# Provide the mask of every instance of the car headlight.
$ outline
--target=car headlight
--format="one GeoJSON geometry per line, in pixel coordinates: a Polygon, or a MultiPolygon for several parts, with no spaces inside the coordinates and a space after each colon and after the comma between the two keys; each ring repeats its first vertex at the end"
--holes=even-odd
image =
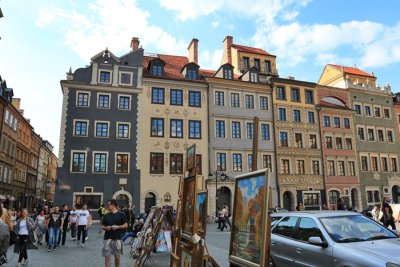
{"type": "Polygon", "coordinates": [[[388,262],[387,264],[386,262],[386,267],[400,267],[400,265],[398,264],[388,262]]]}

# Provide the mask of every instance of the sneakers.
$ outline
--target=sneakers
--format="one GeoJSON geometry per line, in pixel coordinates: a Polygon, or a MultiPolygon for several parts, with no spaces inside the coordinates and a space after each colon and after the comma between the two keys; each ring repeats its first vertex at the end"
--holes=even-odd
{"type": "Polygon", "coordinates": [[[28,263],[28,259],[24,260],[25,261],[21,264],[23,265],[27,265],[28,263]]]}
{"type": "Polygon", "coordinates": [[[88,235],[85,239],[85,241],[88,240],[88,235]]]}
{"type": "Polygon", "coordinates": [[[82,243],[81,247],[84,248],[85,246],[86,245],[82,243]]]}
{"type": "Polygon", "coordinates": [[[52,248],[50,247],[48,247],[48,252],[52,252],[52,248]]]}

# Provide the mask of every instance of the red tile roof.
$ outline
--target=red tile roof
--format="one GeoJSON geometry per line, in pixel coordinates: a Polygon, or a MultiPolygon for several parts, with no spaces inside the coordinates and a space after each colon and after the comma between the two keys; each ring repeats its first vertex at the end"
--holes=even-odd
{"type": "Polygon", "coordinates": [[[200,75],[206,77],[213,77],[215,75],[216,71],[212,70],[200,69],[200,75]]]}
{"type": "Polygon", "coordinates": [[[338,70],[343,71],[345,73],[356,75],[360,75],[365,76],[374,77],[373,75],[369,73],[354,67],[349,67],[336,65],[332,64],[327,64],[333,67],[338,70]]]}
{"type": "Polygon", "coordinates": [[[232,47],[235,48],[240,51],[245,52],[258,54],[263,55],[273,55],[264,50],[259,48],[250,47],[241,45],[233,44],[232,43],[232,47]]]}

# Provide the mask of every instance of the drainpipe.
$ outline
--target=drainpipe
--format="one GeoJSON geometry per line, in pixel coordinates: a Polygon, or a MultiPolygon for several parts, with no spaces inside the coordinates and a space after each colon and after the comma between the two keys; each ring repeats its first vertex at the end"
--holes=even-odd
{"type": "MultiPolygon", "coordinates": [[[[322,127],[321,123],[320,118],[321,105],[319,104],[316,105],[318,123],[319,129],[320,150],[321,151],[322,165],[321,167],[323,179],[323,189],[325,197],[325,202],[328,206],[327,192],[326,187],[326,178],[324,160],[323,148],[322,135],[322,127]]],[[[322,202],[321,205],[322,207],[322,202]]]]}

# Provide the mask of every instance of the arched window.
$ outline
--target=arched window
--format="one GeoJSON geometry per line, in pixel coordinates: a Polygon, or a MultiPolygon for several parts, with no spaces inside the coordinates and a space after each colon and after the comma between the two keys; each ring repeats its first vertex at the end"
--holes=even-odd
{"type": "Polygon", "coordinates": [[[337,204],[337,201],[340,196],[340,193],[336,190],[332,190],[328,192],[329,202],[329,204],[337,204]]]}

